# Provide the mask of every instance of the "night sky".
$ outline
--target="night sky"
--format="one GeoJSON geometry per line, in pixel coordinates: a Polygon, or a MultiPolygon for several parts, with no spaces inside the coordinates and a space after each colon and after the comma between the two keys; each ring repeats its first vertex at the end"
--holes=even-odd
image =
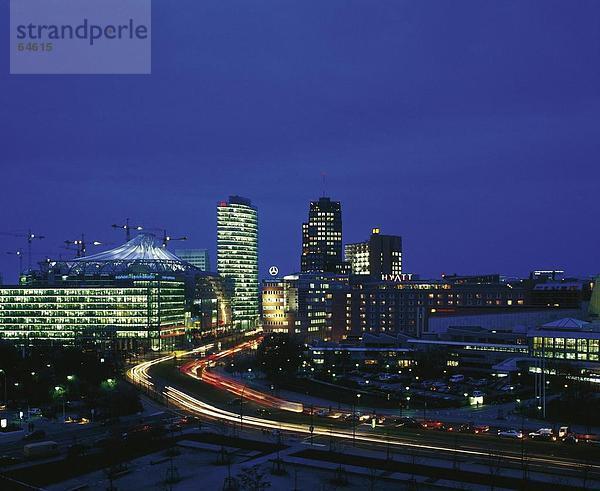
{"type": "MultiPolygon", "coordinates": [[[[216,203],[231,194],[247,196],[259,207],[261,234],[261,277],[273,263],[285,274],[299,269],[302,220],[306,220],[309,201],[323,194],[322,172],[327,195],[342,201],[345,242],[365,240],[375,225],[385,233],[403,235],[405,270],[436,278],[443,272],[526,274],[532,269],[560,267],[577,276],[600,272],[598,218],[600,210],[600,1],[586,1],[270,0],[154,0],[152,76],[9,76],[7,42],[0,51],[0,163],[1,169],[0,232],[32,230],[48,238],[33,245],[37,255],[70,257],[61,242],[85,232],[88,239],[118,244],[125,236],[109,226],[128,217],[147,227],[166,227],[172,235],[189,235],[187,246],[209,247],[215,265],[216,203]]],[[[0,235],[0,269],[6,284],[16,281],[17,260],[4,253],[25,246],[24,240],[0,235]]],[[[8,40],[8,0],[0,0],[1,39],[8,40]]]]}

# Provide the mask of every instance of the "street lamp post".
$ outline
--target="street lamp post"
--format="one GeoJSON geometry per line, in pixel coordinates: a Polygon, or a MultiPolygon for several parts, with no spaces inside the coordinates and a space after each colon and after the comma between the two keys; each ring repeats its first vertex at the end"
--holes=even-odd
{"type": "Polygon", "coordinates": [[[356,407],[358,404],[360,400],[361,395],[359,392],[357,395],[357,400],[356,404],[353,400],[352,424],[353,422],[353,446],[355,446],[356,422],[357,423],[356,411],[356,407]]]}
{"type": "Polygon", "coordinates": [[[62,400],[62,408],[63,418],[62,416],[63,422],[64,422],[66,418],[65,403],[65,399],[64,394],[65,396],[65,390],[63,387],[59,386],[55,386],[55,392],[59,395],[62,400]]]}
{"type": "Polygon", "coordinates": [[[0,369],[0,374],[4,375],[3,376],[4,394],[4,404],[6,404],[8,403],[7,398],[7,385],[6,372],[2,369],[0,369]]]}
{"type": "Polygon", "coordinates": [[[241,392],[240,397],[240,435],[243,429],[243,398],[246,387],[246,385],[244,385],[241,392]]]}

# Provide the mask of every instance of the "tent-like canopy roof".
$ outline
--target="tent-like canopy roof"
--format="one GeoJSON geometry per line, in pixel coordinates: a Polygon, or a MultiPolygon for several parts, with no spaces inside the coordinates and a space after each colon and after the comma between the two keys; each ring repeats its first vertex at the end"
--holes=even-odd
{"type": "Polygon", "coordinates": [[[89,256],[78,258],[72,261],[77,262],[109,261],[120,260],[162,260],[183,262],[179,258],[157,243],[156,238],[150,234],[140,234],[127,242],[113,249],[89,256]]]}

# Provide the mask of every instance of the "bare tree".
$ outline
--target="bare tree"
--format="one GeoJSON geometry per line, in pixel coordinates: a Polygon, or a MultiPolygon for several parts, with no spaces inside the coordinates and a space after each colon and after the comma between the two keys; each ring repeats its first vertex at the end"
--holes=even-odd
{"type": "Polygon", "coordinates": [[[241,490],[246,491],[262,491],[271,487],[271,483],[268,479],[265,471],[261,469],[259,465],[257,465],[247,468],[243,468],[236,478],[239,481],[241,490]]]}

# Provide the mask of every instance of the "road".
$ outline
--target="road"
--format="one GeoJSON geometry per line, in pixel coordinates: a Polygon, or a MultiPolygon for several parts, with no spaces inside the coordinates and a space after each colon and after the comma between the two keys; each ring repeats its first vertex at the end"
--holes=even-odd
{"type": "MultiPolygon", "coordinates": [[[[372,447],[388,447],[400,452],[417,452],[422,455],[477,462],[489,462],[490,455],[502,460],[503,466],[517,468],[525,466],[531,471],[552,472],[559,474],[581,473],[583,460],[580,453],[585,450],[586,471],[591,479],[600,479],[600,452],[596,448],[577,446],[570,448],[563,444],[534,442],[513,442],[490,436],[456,435],[434,431],[402,432],[381,428],[371,429],[368,425],[355,426],[348,428],[341,425],[323,423],[319,419],[300,414],[295,409],[276,406],[279,410],[269,418],[249,415],[249,410],[236,411],[231,407],[224,408],[200,395],[202,383],[198,384],[199,390],[194,392],[178,386],[171,380],[154,380],[151,371],[157,365],[171,360],[174,356],[167,356],[139,364],[127,372],[130,380],[145,390],[168,400],[172,404],[202,418],[246,429],[271,430],[319,438],[334,439],[353,445],[364,445],[372,447]]],[[[244,347],[238,346],[232,350],[228,350],[182,365],[182,371],[204,381],[203,370],[212,363],[236,352],[244,347]]],[[[214,387],[227,390],[246,398],[245,388],[238,385],[225,387],[229,382],[209,377],[207,382],[214,387]]],[[[280,401],[272,401],[248,391],[249,399],[260,404],[280,404],[280,401]]],[[[197,350],[193,355],[202,355],[201,350],[197,350]]]]}

